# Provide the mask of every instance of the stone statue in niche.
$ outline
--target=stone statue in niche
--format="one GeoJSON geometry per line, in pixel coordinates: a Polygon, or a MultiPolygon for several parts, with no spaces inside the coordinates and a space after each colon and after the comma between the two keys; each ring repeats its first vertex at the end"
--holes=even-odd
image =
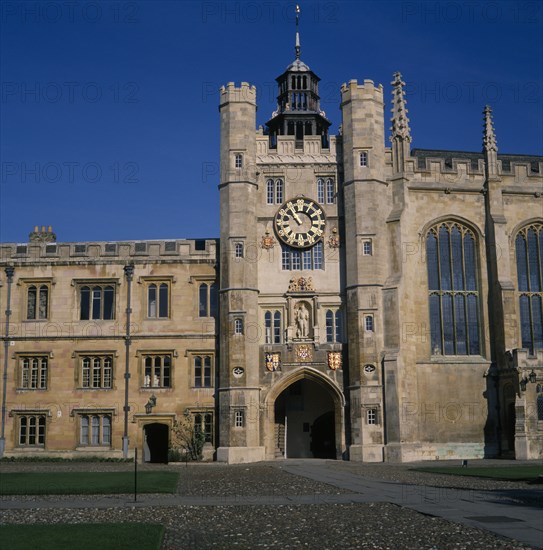
{"type": "Polygon", "coordinates": [[[296,338],[307,338],[309,335],[309,312],[306,305],[304,303],[300,303],[297,308],[295,316],[296,322],[296,338]]]}

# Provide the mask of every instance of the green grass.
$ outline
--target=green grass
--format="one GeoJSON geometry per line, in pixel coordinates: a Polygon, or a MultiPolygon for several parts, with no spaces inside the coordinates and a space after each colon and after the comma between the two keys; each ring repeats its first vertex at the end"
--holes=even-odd
{"type": "Polygon", "coordinates": [[[15,525],[11,524],[0,526],[0,540],[5,544],[4,548],[12,550],[72,550],[76,548],[80,550],[131,550],[136,548],[140,550],[160,550],[164,529],[162,525],[125,523],[119,524],[77,524],[43,525],[39,524],[27,525],[15,525]]]}
{"type": "MultiPolygon", "coordinates": [[[[107,494],[134,493],[134,472],[63,472],[33,473],[1,473],[0,478],[0,495],[90,494],[107,494]]],[[[137,493],[173,493],[176,489],[179,473],[175,472],[138,472],[137,493]]]]}
{"type": "Polygon", "coordinates": [[[129,458],[118,458],[94,456],[83,456],[72,458],[49,456],[9,456],[0,458],[0,463],[4,462],[31,463],[39,462],[42,463],[48,463],[52,462],[59,463],[78,463],[97,462],[104,463],[102,462],[125,463],[133,463],[133,459],[129,458]]]}
{"type": "Polygon", "coordinates": [[[438,467],[416,468],[416,471],[431,473],[488,478],[511,481],[529,481],[543,475],[543,466],[510,466],[488,467],[472,467],[468,465],[468,467],[438,467]]]}

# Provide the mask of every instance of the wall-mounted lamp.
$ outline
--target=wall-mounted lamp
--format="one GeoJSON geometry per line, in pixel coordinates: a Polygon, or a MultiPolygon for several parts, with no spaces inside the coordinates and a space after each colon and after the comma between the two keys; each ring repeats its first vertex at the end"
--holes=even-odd
{"type": "Polygon", "coordinates": [[[537,378],[537,376],[534,370],[532,369],[528,376],[524,375],[521,380],[520,378],[519,384],[521,391],[526,391],[527,384],[530,383],[535,383],[537,378]]]}
{"type": "Polygon", "coordinates": [[[145,404],[145,408],[146,414],[150,414],[152,411],[152,410],[156,405],[157,398],[156,397],[154,394],[152,394],[149,399],[147,403],[145,404]]]}

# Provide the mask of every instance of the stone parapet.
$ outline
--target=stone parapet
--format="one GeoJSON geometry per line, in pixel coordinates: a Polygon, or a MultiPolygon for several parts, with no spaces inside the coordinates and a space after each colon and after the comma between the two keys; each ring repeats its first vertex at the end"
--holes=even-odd
{"type": "Polygon", "coordinates": [[[220,91],[220,109],[224,105],[231,102],[236,102],[240,103],[247,102],[256,105],[256,87],[246,82],[241,82],[241,86],[237,87],[234,82],[230,82],[225,86],[221,86],[220,91]]]}
{"type": "Polygon", "coordinates": [[[119,263],[123,264],[130,260],[137,263],[151,261],[160,263],[207,262],[213,262],[217,261],[218,239],[197,239],[193,240],[175,239],[173,240],[161,240],[102,242],[44,243],[10,243],[0,244],[0,262],[9,262],[18,265],[27,265],[35,263],[44,264],[72,264],[83,265],[87,263],[97,264],[104,263],[112,264],[119,263]]]}

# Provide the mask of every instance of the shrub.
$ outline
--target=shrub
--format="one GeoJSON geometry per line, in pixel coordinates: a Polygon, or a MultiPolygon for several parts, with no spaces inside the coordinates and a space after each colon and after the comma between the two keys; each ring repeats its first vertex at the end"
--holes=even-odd
{"type": "MultiPolygon", "coordinates": [[[[202,432],[199,426],[195,426],[193,417],[187,409],[181,418],[175,420],[172,427],[171,438],[172,443],[169,452],[173,456],[179,456],[179,460],[190,461],[199,461],[203,457],[202,453],[205,441],[205,436],[202,432]]],[[[171,461],[175,461],[173,458],[171,461]]]]}

